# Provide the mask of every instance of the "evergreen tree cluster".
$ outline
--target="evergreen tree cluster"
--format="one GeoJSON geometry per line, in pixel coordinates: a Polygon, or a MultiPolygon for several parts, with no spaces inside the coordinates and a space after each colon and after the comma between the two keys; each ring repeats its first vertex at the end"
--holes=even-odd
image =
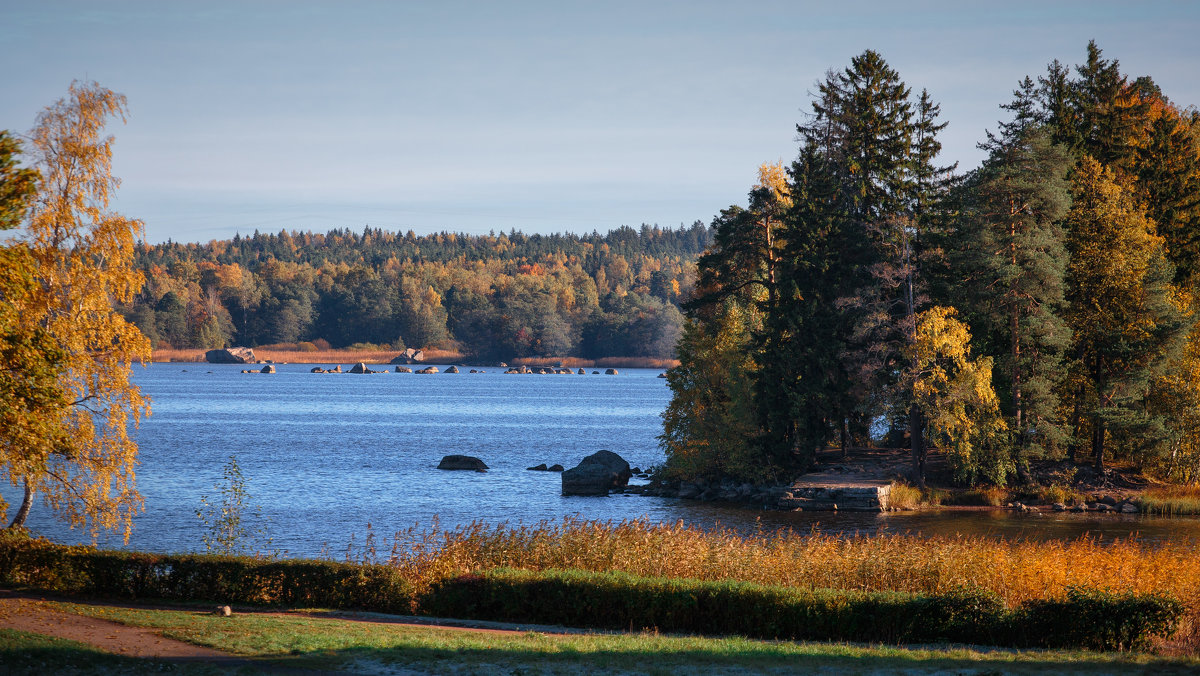
{"type": "Polygon", "coordinates": [[[700,222],[677,229],[622,227],[603,235],[501,233],[478,236],[450,233],[416,236],[367,227],[361,233],[336,229],[324,234],[284,231],[199,244],[139,244],[135,259],[148,280],[143,291],[121,311],[159,347],[212,348],[235,344],[253,346],[309,342],[316,347],[378,346],[455,348],[478,358],[497,359],[532,356],[631,357],[671,358],[683,320],[678,306],[694,282],[696,257],[708,246],[711,230],[700,222]]]}
{"type": "Polygon", "coordinates": [[[878,53],[868,50],[817,84],[811,111],[797,127],[799,152],[789,169],[764,164],[746,207],[730,206],[713,220],[713,244],[701,257],[678,352],[681,365],[667,374],[674,396],[664,415],[663,443],[670,473],[690,478],[784,479],[811,466],[820,449],[882,442],[911,450],[913,482],[923,486],[929,449],[944,452],[959,481],[1001,484],[1027,479],[1030,460],[1049,457],[1093,462],[1098,470],[1113,456],[1191,480],[1200,479],[1200,332],[1194,322],[1200,257],[1200,112],[1172,104],[1149,77],[1129,78],[1091,42],[1085,63],[1072,70],[1055,61],[1040,78],[1024,78],[1004,108],[1010,116],[979,145],[989,154],[981,166],[964,174],[938,163],[939,107],[926,90],[915,95],[878,53]]]}

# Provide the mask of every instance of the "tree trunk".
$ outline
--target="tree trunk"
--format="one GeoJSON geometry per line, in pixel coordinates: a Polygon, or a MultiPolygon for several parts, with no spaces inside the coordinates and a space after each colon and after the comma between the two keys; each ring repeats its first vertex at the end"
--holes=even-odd
{"type": "MultiPolygon", "coordinates": [[[[1018,466],[1023,458],[1026,443],[1023,414],[1022,390],[1020,361],[1021,355],[1020,314],[1016,301],[1012,300],[1013,304],[1010,311],[1009,323],[1011,351],[1011,373],[1013,406],[1018,458],[1018,466]]],[[[1014,205],[1010,205],[1010,231],[1009,235],[1010,249],[1010,263],[1015,269],[1018,265],[1017,256],[1017,234],[1015,216],[1021,210],[1014,205]]],[[[1009,295],[1011,300],[1015,291],[1010,291],[1009,295]]]]}
{"type": "Polygon", "coordinates": [[[909,421],[909,433],[913,464],[912,471],[912,479],[919,488],[925,488],[925,475],[926,451],[923,438],[923,415],[918,404],[914,403],[910,406],[909,421]]]}
{"type": "Polygon", "coordinates": [[[27,518],[31,505],[34,491],[29,480],[25,478],[24,483],[24,493],[21,505],[7,529],[22,528],[27,518]]]}
{"type": "Polygon", "coordinates": [[[1072,433],[1070,442],[1068,448],[1068,458],[1071,463],[1077,462],[1078,436],[1080,432],[1081,420],[1081,401],[1084,393],[1084,389],[1081,385],[1076,392],[1071,420],[1072,428],[1072,433]]]}
{"type": "Polygon", "coordinates": [[[840,435],[841,456],[844,461],[848,456],[848,448],[849,424],[846,416],[841,416],[840,435]]]}
{"type": "Polygon", "coordinates": [[[1092,433],[1092,450],[1094,457],[1095,468],[1097,472],[1104,472],[1104,448],[1105,428],[1102,422],[1094,419],[1092,433]]]}

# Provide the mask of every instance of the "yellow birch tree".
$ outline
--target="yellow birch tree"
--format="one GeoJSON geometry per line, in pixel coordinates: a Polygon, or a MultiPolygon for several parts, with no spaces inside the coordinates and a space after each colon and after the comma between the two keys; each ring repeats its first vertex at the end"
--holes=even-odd
{"type": "Polygon", "coordinates": [[[24,487],[24,500],[10,526],[22,527],[34,495],[39,493],[50,508],[72,526],[88,526],[94,538],[100,529],[120,531],[127,540],[134,515],[143,502],[135,487],[137,447],[128,430],[149,413],[149,404],[131,380],[130,364],[150,358],[149,340],[113,310],[113,303],[128,303],[144,283],[143,275],[133,267],[135,237],[142,232],[142,223],[109,211],[109,200],[119,181],[111,176],[112,137],[101,135],[109,118],[126,119],[126,98],[94,83],[72,83],[67,97],[42,110],[30,135],[30,160],[39,174],[36,196],[30,208],[20,243],[29,251],[33,283],[29,293],[19,299],[18,318],[29,331],[47,334],[61,354],[56,381],[66,397],[39,410],[44,427],[43,443],[26,443],[10,448],[3,459],[9,480],[24,487]]]}

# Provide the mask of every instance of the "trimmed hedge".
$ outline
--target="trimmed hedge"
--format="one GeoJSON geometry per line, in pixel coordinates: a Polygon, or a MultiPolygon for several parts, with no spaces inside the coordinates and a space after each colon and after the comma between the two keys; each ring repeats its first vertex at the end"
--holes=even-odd
{"type": "Polygon", "coordinates": [[[1069,589],[1065,599],[1037,600],[1009,610],[995,594],[979,588],[964,588],[936,595],[838,590],[806,590],[729,581],[710,582],[575,571],[534,572],[498,569],[479,575],[466,575],[440,582],[423,601],[422,610],[433,615],[615,629],[642,629],[701,634],[735,634],[764,639],[839,640],[896,643],[966,643],[1022,647],[1081,648],[1100,650],[1127,650],[1147,647],[1154,637],[1171,637],[1185,609],[1180,602],[1162,595],[1119,594],[1098,590],[1069,589]]]}
{"type": "Polygon", "coordinates": [[[945,595],[927,596],[893,592],[863,592],[843,590],[802,590],[732,581],[707,582],[687,579],[641,578],[618,572],[549,571],[539,572],[498,569],[479,575],[468,575],[441,581],[423,601],[422,610],[438,616],[630,630],[653,629],[669,632],[741,635],[766,639],[845,640],[893,643],[916,642],[968,642],[993,644],[1000,637],[996,620],[1005,608],[998,598],[981,590],[959,590],[945,595]]]}
{"type": "Polygon", "coordinates": [[[19,542],[0,542],[0,582],[70,594],[82,594],[131,599],[209,600],[244,604],[360,609],[407,614],[413,612],[415,597],[411,584],[393,567],[381,565],[359,565],[325,561],[270,559],[205,555],[174,555],[104,550],[81,546],[61,546],[38,539],[19,542]]]}
{"type": "Polygon", "coordinates": [[[55,591],[120,598],[146,598],[346,609],[623,630],[654,629],[672,633],[730,634],[769,639],[860,641],[890,643],[965,643],[1007,646],[1123,650],[1146,648],[1154,638],[1169,638],[1186,610],[1179,601],[1163,595],[1118,594],[1100,590],[1069,589],[1065,598],[1030,601],[1010,610],[994,592],[968,587],[937,595],[839,590],[806,590],[741,582],[639,577],[618,572],[496,570],[442,580],[422,594],[393,567],[306,560],[280,560],[200,555],[168,555],[111,551],[57,545],[41,540],[0,539],[0,582],[55,591]]]}

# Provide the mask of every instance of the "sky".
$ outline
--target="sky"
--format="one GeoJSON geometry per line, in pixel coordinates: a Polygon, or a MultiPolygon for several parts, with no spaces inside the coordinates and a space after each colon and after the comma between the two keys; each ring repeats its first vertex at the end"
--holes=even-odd
{"type": "Polygon", "coordinates": [[[983,158],[975,144],[1006,115],[1000,109],[1021,77],[1042,74],[1050,60],[1079,64],[1091,38],[1131,76],[1149,75],[1180,106],[1200,105],[1200,2],[1174,1],[835,2],[489,2],[136,0],[0,0],[0,129],[27,133],[40,110],[64,96],[72,80],[93,81],[128,97],[129,120],[115,123],[113,173],[123,181],[112,207],[144,222],[146,241],[204,242],[260,231],[380,228],[416,232],[604,232],[623,225],[676,227],[710,219],[729,204],[744,204],[761,162],[790,161],[796,155],[795,126],[809,110],[816,82],[868,48],[879,52],[916,93],[925,88],[942,107],[944,161],[970,170],[983,158]]]}

